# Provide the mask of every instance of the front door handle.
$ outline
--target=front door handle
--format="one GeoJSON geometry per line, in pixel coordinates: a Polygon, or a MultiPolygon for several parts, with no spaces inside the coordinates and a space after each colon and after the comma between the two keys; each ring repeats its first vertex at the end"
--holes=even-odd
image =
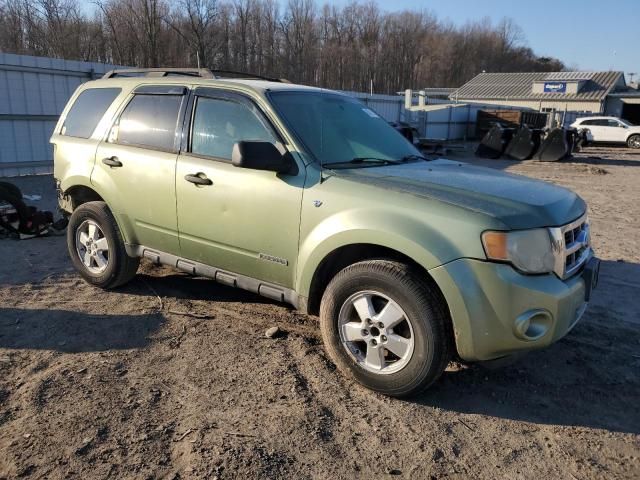
{"type": "Polygon", "coordinates": [[[213,184],[212,180],[208,179],[203,173],[200,173],[196,174],[189,174],[185,175],[184,179],[189,182],[198,185],[204,186],[208,186],[213,184]]]}
{"type": "Polygon", "coordinates": [[[102,158],[102,163],[111,167],[122,167],[123,165],[121,161],[115,156],[111,156],[113,157],[102,158]]]}

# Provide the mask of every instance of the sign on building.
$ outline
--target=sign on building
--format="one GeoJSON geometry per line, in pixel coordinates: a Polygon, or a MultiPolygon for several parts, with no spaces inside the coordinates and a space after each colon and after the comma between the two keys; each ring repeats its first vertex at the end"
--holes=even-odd
{"type": "Polygon", "coordinates": [[[546,93],[566,93],[567,86],[567,82],[545,82],[543,91],[546,93]]]}

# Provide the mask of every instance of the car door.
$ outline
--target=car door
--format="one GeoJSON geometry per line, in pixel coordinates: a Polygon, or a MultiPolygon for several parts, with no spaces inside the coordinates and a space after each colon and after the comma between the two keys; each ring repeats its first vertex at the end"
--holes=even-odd
{"type": "Polygon", "coordinates": [[[597,120],[598,124],[598,136],[597,141],[602,142],[616,142],[618,137],[619,131],[618,126],[618,122],[612,120],[606,119],[597,120]]]}
{"type": "Polygon", "coordinates": [[[591,120],[586,120],[581,123],[580,127],[588,129],[591,136],[591,141],[595,142],[606,141],[602,139],[604,138],[603,126],[603,120],[593,119],[591,120]]]}
{"type": "Polygon", "coordinates": [[[622,123],[617,120],[613,119],[609,119],[607,122],[607,126],[610,133],[611,142],[622,143],[626,142],[626,127],[622,123]]]}
{"type": "Polygon", "coordinates": [[[177,255],[180,251],[177,224],[175,185],[175,172],[180,140],[178,126],[182,124],[182,119],[186,105],[186,87],[173,85],[153,86],[146,85],[135,89],[131,97],[117,117],[110,130],[107,138],[98,146],[95,165],[92,175],[92,182],[100,187],[99,191],[104,192],[105,200],[112,210],[125,234],[126,241],[131,244],[149,247],[177,255]]]}
{"type": "Polygon", "coordinates": [[[297,173],[289,174],[235,167],[231,162],[231,154],[234,142],[256,140],[272,142],[284,150],[279,134],[254,102],[246,96],[217,89],[199,88],[193,94],[188,111],[190,124],[177,165],[176,184],[178,219],[182,257],[234,273],[277,284],[289,288],[293,286],[298,249],[300,214],[305,171],[303,165],[296,166],[297,173]]]}

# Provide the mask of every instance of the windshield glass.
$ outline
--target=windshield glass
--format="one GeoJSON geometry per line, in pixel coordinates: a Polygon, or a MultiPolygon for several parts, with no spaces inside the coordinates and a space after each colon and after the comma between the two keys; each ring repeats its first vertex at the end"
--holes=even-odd
{"type": "Polygon", "coordinates": [[[338,164],[358,160],[360,165],[372,166],[366,160],[373,160],[374,164],[383,165],[389,162],[397,162],[412,156],[421,156],[420,152],[382,118],[357,100],[349,97],[332,93],[316,92],[271,92],[270,98],[276,109],[312,155],[323,165],[338,164]]]}
{"type": "Polygon", "coordinates": [[[619,121],[625,125],[630,127],[635,125],[628,121],[629,120],[623,119],[619,119],[619,121]]]}

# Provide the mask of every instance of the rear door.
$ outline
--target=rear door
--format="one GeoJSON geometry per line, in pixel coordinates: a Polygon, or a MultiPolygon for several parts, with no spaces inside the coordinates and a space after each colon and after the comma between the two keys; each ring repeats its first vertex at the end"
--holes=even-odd
{"type": "Polygon", "coordinates": [[[179,140],[187,90],[186,86],[174,85],[153,86],[146,85],[137,88],[116,119],[106,139],[98,146],[95,165],[92,176],[92,183],[100,186],[99,191],[104,192],[105,199],[125,232],[126,241],[131,244],[142,245],[177,255],[180,251],[178,238],[175,187],[175,173],[179,140]]]}
{"type": "Polygon", "coordinates": [[[236,167],[231,164],[231,152],[235,142],[252,140],[267,141],[281,146],[280,137],[267,118],[251,99],[241,94],[208,88],[198,88],[195,92],[190,113],[191,127],[177,165],[176,186],[180,239],[183,257],[228,271],[287,287],[293,286],[298,247],[301,204],[305,170],[300,164],[297,172],[291,175],[236,167]],[[206,184],[191,183],[194,176],[207,180],[206,184]]]}
{"type": "Polygon", "coordinates": [[[581,126],[582,127],[588,128],[591,134],[592,141],[597,142],[605,142],[610,140],[606,140],[606,132],[605,130],[606,120],[598,119],[594,119],[590,120],[587,120],[582,123],[581,126]]]}

